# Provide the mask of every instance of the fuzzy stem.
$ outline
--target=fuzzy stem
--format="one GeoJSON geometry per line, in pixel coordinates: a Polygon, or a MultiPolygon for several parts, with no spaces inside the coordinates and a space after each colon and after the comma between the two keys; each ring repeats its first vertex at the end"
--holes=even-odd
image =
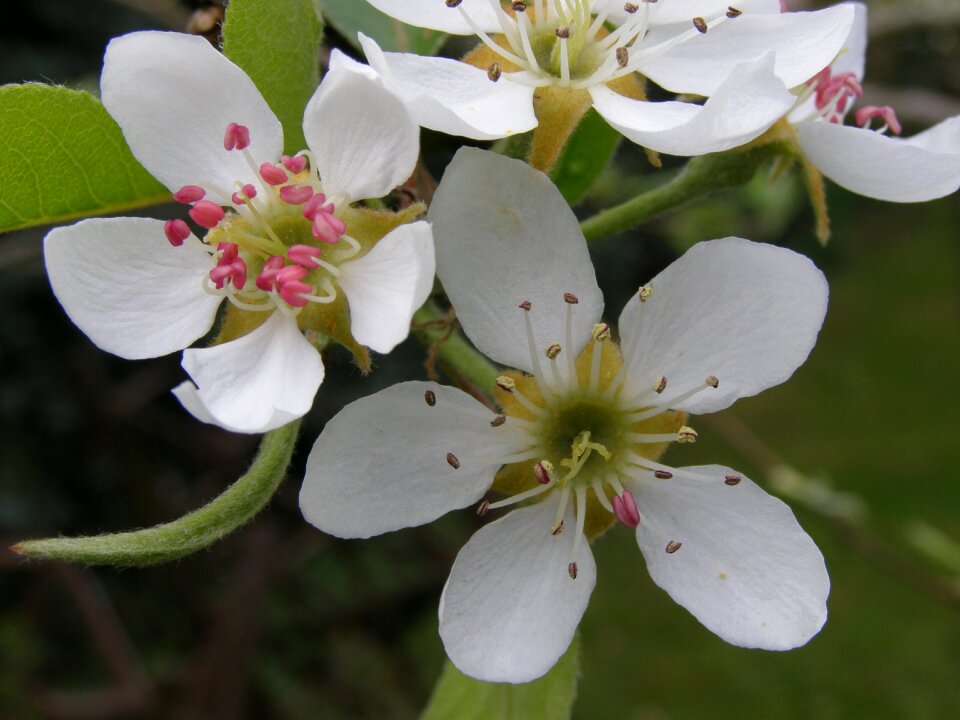
{"type": "Polygon", "coordinates": [[[780,151],[774,142],[744,150],[700,156],[690,160],[679,175],[663,185],[616,206],[603,211],[581,223],[581,228],[588,242],[604,238],[626,230],[651,217],[689,202],[694,199],[716,192],[740,187],[748,182],[762,163],[772,159],[780,151]]]}
{"type": "Polygon", "coordinates": [[[455,369],[462,377],[475,385],[484,392],[489,392],[494,385],[496,379],[500,372],[497,367],[465,340],[458,331],[450,332],[449,327],[444,327],[445,320],[444,314],[433,300],[426,303],[414,316],[413,321],[414,333],[421,344],[428,348],[438,344],[437,354],[441,362],[455,369]]]}
{"type": "Polygon", "coordinates": [[[204,549],[248,522],[268,504],[285,476],[294,448],[300,424],[298,420],[264,435],[257,455],[248,471],[224,492],[206,505],[174,521],[143,530],[85,537],[27,540],[11,547],[11,551],[27,557],[92,565],[145,566],[168,562],[204,549]]]}

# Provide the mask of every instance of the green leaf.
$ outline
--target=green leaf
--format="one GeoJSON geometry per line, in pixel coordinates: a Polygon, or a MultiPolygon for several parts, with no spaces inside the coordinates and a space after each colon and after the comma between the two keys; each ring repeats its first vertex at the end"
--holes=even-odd
{"type": "Polygon", "coordinates": [[[167,201],[170,193],[143,169],[131,154],[118,127],[99,101],[88,93],[42,84],[0,86],[0,232],[54,223],[91,215],[117,212],[167,201]]]}
{"type": "Polygon", "coordinates": [[[419,720],[566,720],[570,718],[575,697],[579,670],[579,638],[575,637],[570,647],[548,674],[530,683],[521,685],[482,682],[464,675],[448,661],[426,709],[419,720]]]}
{"type": "Polygon", "coordinates": [[[302,127],[303,111],[320,82],[320,47],[323,31],[323,25],[317,0],[230,0],[223,27],[223,49],[226,56],[247,72],[280,120],[284,131],[285,151],[290,155],[306,148],[302,127]]]}
{"type": "Polygon", "coordinates": [[[264,435],[257,456],[247,473],[216,498],[201,508],[174,521],[143,530],[74,538],[55,538],[23,541],[10,548],[13,552],[27,557],[93,565],[142,566],[158,564],[187,556],[209,546],[248,522],[270,501],[286,474],[296,441],[300,424],[298,420],[264,435]]]}
{"type": "Polygon", "coordinates": [[[569,204],[573,205],[583,197],[606,166],[622,139],[622,135],[606,123],[596,111],[591,109],[585,116],[563,151],[552,174],[552,178],[569,204]]]}
{"type": "MultiPolygon", "coordinates": [[[[422,55],[435,55],[447,39],[447,34],[438,31],[406,25],[382,13],[364,0],[322,0],[323,11],[330,24],[349,42],[357,49],[361,50],[357,36],[358,31],[374,39],[385,51],[406,52],[422,55]]],[[[438,1],[438,12],[448,10],[438,1]]]]}

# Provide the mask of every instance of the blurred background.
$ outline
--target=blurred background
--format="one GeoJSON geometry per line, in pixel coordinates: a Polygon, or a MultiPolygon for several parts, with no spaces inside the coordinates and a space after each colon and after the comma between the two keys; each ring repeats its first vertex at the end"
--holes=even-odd
{"type": "MultiPolygon", "coordinates": [[[[817,245],[802,183],[791,174],[771,184],[762,173],[749,187],[684,208],[591,248],[613,321],[628,294],[696,241],[732,234],[784,245],[808,254],[829,276],[833,299],[819,345],[790,382],[697,423],[701,442],[671,450],[671,464],[723,463],[740,469],[789,502],[826,556],[833,584],[829,622],[807,647],[781,655],[733,648],[712,635],[650,582],[631,533],[615,529],[597,542],[598,585],[582,625],[581,681],[574,719],[682,720],[706,718],[943,719],[960,717],[960,202],[956,196],[920,205],[881,204],[829,187],[834,239],[826,249],[817,245]]],[[[324,422],[347,402],[400,380],[425,377],[423,350],[411,339],[363,381],[344,353],[329,353],[327,380],[306,423],[291,475],[271,505],[254,523],[208,551],[161,568],[122,571],[25,562],[0,549],[0,717],[4,720],[146,718],[185,720],[405,720],[418,717],[444,661],[435,621],[438,596],[455,553],[480,523],[468,510],[428,526],[362,542],[335,541],[302,522],[296,499],[305,455],[324,422]]],[[[0,539],[3,547],[25,537],[95,533],[144,527],[178,517],[214,496],[244,472],[257,440],[194,423],[167,392],[183,378],[178,356],[130,363],[100,352],[69,322],[51,293],[43,272],[40,229],[0,236],[0,539]]],[[[176,0],[13,0],[0,4],[0,82],[42,81],[95,90],[104,46],[111,37],[143,28],[186,30],[215,35],[223,6],[176,0]]],[[[960,4],[953,0],[872,1],[866,102],[895,105],[908,136],[960,110],[960,4]]],[[[577,210],[586,216],[662,180],[676,163],[656,172],[635,147],[624,143],[606,175],[577,210]]],[[[438,177],[458,141],[424,132],[424,159],[438,177]]],[[[148,211],[162,217],[179,211],[163,206],[148,211]]],[[[333,30],[328,42],[350,49],[333,30]]]]}

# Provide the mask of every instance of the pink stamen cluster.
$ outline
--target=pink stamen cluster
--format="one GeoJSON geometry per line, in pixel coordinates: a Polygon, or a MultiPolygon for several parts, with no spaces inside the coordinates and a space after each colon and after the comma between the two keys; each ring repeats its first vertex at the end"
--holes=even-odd
{"type": "Polygon", "coordinates": [[[286,265],[286,259],[281,256],[274,256],[268,259],[256,281],[256,287],[265,292],[275,291],[292,307],[303,307],[310,301],[303,296],[311,293],[313,289],[309,284],[302,282],[309,269],[299,264],[286,265]]]}
{"type": "Polygon", "coordinates": [[[613,512],[618,521],[627,527],[633,529],[639,525],[641,518],[640,513],[634,496],[630,490],[624,490],[623,495],[615,495],[612,499],[613,512]]]}
{"type": "Polygon", "coordinates": [[[236,243],[228,242],[220,242],[217,249],[220,254],[217,265],[210,271],[209,276],[217,289],[222,289],[228,280],[237,290],[242,290],[246,282],[247,274],[247,266],[243,259],[239,257],[239,248],[236,243]]]}
{"type": "Polygon", "coordinates": [[[847,72],[833,75],[829,66],[816,75],[811,81],[811,86],[815,88],[815,101],[817,109],[821,111],[827,111],[826,120],[838,124],[842,123],[845,110],[850,102],[863,96],[863,88],[853,72],[847,72]]]}
{"type": "Polygon", "coordinates": [[[874,118],[879,118],[883,121],[885,128],[895,135],[900,135],[902,132],[902,127],[893,108],[889,106],[881,106],[869,105],[861,108],[856,111],[855,116],[856,123],[863,128],[868,128],[874,118]]]}

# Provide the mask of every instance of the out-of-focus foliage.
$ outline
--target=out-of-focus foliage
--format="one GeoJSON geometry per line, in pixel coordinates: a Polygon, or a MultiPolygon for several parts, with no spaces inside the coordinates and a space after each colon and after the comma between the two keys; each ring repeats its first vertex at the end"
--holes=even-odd
{"type": "MultiPolygon", "coordinates": [[[[447,35],[437,31],[419,28],[403,24],[382,13],[367,3],[356,0],[322,0],[323,10],[329,22],[351,45],[355,50],[361,50],[356,34],[360,32],[374,39],[384,50],[427,55],[437,54],[447,39],[447,35]]],[[[445,10],[444,6],[438,5],[438,13],[445,10]]]]}

